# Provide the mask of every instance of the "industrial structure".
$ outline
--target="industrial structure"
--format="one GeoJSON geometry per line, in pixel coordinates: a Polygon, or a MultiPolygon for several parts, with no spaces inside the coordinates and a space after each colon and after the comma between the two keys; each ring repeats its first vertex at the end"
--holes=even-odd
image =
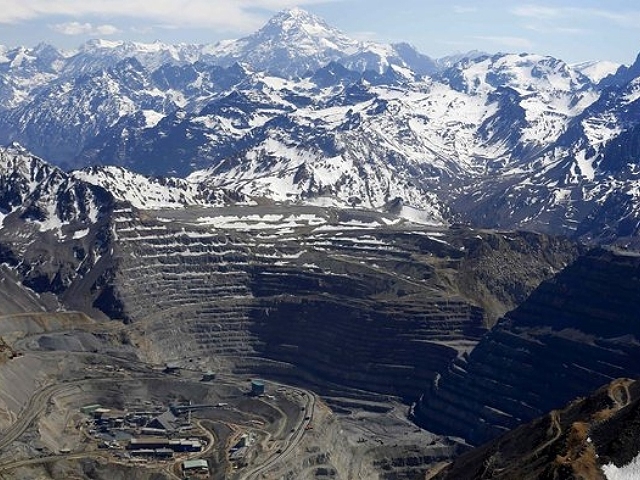
{"type": "Polygon", "coordinates": [[[208,462],[203,459],[194,459],[182,462],[182,470],[185,475],[187,474],[204,475],[209,476],[209,469],[208,462]]]}
{"type": "Polygon", "coordinates": [[[254,396],[259,396],[264,394],[265,392],[265,384],[263,380],[256,379],[251,381],[251,395],[254,396]]]}

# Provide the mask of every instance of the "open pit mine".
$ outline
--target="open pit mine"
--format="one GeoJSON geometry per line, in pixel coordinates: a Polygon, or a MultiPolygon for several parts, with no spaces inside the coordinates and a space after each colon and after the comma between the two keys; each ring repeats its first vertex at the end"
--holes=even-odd
{"type": "Polygon", "coordinates": [[[639,295],[637,256],[602,249],[590,251],[569,241],[539,234],[417,225],[387,214],[359,210],[265,205],[144,211],[114,201],[90,228],[55,232],[33,229],[29,222],[11,218],[16,228],[0,230],[2,244],[0,402],[0,479],[173,479],[178,478],[387,479],[424,478],[473,448],[619,377],[637,375],[637,314],[626,307],[639,295]]]}
{"type": "Polygon", "coordinates": [[[117,204],[83,235],[70,233],[62,239],[35,229],[26,221],[4,231],[1,336],[3,340],[0,473],[9,478],[170,478],[192,475],[185,466],[200,465],[210,478],[241,478],[402,477],[469,448],[467,442],[419,428],[409,417],[410,408],[454,359],[469,353],[499,316],[522,301],[534,287],[575,258],[579,251],[572,243],[534,234],[506,234],[413,225],[379,213],[306,207],[283,209],[265,206],[144,211],[117,204]],[[183,451],[170,442],[191,442],[199,447],[183,451]],[[158,421],[168,411],[170,426],[158,421]]]}

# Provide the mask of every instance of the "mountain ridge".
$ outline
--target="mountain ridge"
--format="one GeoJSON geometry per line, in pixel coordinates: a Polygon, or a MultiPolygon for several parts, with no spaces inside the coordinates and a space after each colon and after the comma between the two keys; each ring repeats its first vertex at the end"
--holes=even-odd
{"type": "Polygon", "coordinates": [[[61,53],[44,45],[34,49],[5,50],[6,63],[0,62],[0,143],[19,142],[41,157],[72,170],[98,164],[121,166],[148,176],[194,177],[243,196],[277,201],[304,202],[316,199],[338,205],[383,209],[398,203],[423,210],[439,222],[463,221],[492,228],[529,228],[599,242],[632,242],[640,222],[640,195],[636,195],[634,149],[637,133],[637,64],[612,71],[615,65],[570,65],[553,57],[531,54],[485,54],[473,51],[438,63],[406,44],[381,45],[353,40],[304,10],[281,11],[253,35],[217,45],[172,45],[93,41],[74,53],[61,53]]]}

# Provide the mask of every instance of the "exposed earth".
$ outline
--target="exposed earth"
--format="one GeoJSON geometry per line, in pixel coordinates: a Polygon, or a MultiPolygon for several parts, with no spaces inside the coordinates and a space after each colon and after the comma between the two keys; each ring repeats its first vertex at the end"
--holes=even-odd
{"type": "MultiPolygon", "coordinates": [[[[604,284],[620,294],[620,308],[635,287],[636,258],[630,254],[591,252],[566,240],[525,232],[499,232],[458,227],[445,229],[399,221],[391,215],[310,207],[291,208],[285,215],[274,206],[146,212],[116,205],[111,218],[90,235],[65,243],[5,243],[2,289],[0,385],[0,417],[0,478],[49,479],[159,479],[192,477],[190,460],[206,460],[201,478],[368,479],[417,479],[432,474],[480,442],[453,421],[450,430],[424,413],[436,385],[456,389],[450,372],[477,358],[492,337],[531,338],[532,333],[557,328],[542,313],[541,301],[555,302],[555,292],[585,282],[595,291],[604,284]],[[169,410],[175,417],[174,429],[158,429],[157,418],[169,410]],[[12,267],[11,258],[31,259],[31,270],[12,267]],[[200,449],[177,451],[179,442],[199,442],[200,449]],[[508,332],[509,324],[522,317],[518,331],[508,332]],[[263,381],[265,393],[251,390],[263,381]]],[[[476,397],[495,413],[484,417],[486,428],[479,430],[471,403],[431,411],[442,418],[463,418],[472,432],[482,431],[485,440],[505,429],[505,414],[490,406],[493,398],[476,397]]],[[[614,372],[631,375],[635,369],[617,351],[598,360],[616,366],[600,372],[602,383],[615,379],[614,372]]],[[[571,325],[573,361],[601,331],[582,332],[580,324],[571,325]]],[[[514,359],[469,372],[476,382],[479,372],[508,376],[519,367],[514,359]]],[[[594,317],[584,328],[603,318],[598,295],[574,295],[594,317]]],[[[547,404],[561,408],[565,401],[561,394],[530,405],[526,411],[545,413],[547,404]]],[[[576,377],[571,385],[575,394],[586,395],[594,388],[576,377]]],[[[634,335],[632,314],[616,335],[634,335]]],[[[530,420],[518,409],[507,423],[530,420]]],[[[616,341],[632,355],[632,339],[616,341]]],[[[538,352],[545,359],[555,342],[538,352]]]]}
{"type": "Polygon", "coordinates": [[[463,448],[460,444],[418,429],[406,419],[405,406],[398,404],[374,404],[369,411],[360,407],[351,411],[347,402],[339,413],[332,412],[313,391],[267,381],[264,394],[252,396],[250,377],[224,374],[208,375],[197,368],[167,369],[166,365],[138,361],[126,339],[128,326],[114,323],[100,325],[81,314],[52,314],[10,315],[2,318],[2,333],[18,350],[0,366],[2,385],[13,385],[11,389],[3,388],[0,397],[3,436],[0,440],[0,475],[4,478],[141,478],[183,478],[180,466],[191,457],[206,459],[210,469],[209,478],[312,478],[375,478],[375,462],[393,470],[394,453],[404,458],[409,450],[421,461],[428,458],[446,459],[463,448]],[[190,425],[187,431],[144,434],[141,428],[108,428],[96,436],[92,413],[83,413],[83,407],[92,405],[120,413],[155,410],[159,413],[171,406],[182,405],[181,426],[190,425]],[[178,454],[164,460],[139,457],[127,446],[132,436],[139,439],[188,437],[204,439],[206,447],[196,453],[178,454]],[[244,451],[239,454],[232,447],[243,443],[244,451]],[[191,403],[194,407],[190,414],[185,413],[191,403]]]}

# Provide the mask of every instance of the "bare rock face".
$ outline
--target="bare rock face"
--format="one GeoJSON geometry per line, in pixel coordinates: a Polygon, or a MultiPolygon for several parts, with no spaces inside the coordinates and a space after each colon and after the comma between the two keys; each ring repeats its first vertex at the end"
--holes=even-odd
{"type": "Polygon", "coordinates": [[[637,427],[640,416],[640,386],[635,380],[619,379],[599,389],[587,397],[573,402],[564,408],[552,412],[514,430],[460,457],[438,474],[428,475],[429,479],[447,480],[504,479],[539,479],[548,480],[561,478],[606,479],[603,470],[623,468],[631,463],[640,451],[640,440],[637,427]]]}
{"type": "Polygon", "coordinates": [[[596,388],[616,378],[628,376],[633,377],[640,373],[637,361],[639,355],[640,319],[635,308],[630,308],[640,296],[640,257],[634,254],[595,249],[575,262],[554,278],[541,284],[527,300],[498,323],[482,340],[469,355],[453,361],[444,375],[425,393],[416,410],[418,422],[428,429],[461,436],[476,444],[486,441],[596,388]]]}
{"type": "Polygon", "coordinates": [[[214,367],[268,375],[313,386],[325,394],[375,400],[380,394],[415,400],[452,360],[473,348],[494,318],[519,302],[540,282],[574,259],[579,249],[568,241],[525,233],[503,234],[462,229],[445,230],[397,224],[377,213],[311,208],[292,208],[285,217],[280,209],[238,207],[234,209],[209,209],[141,214],[133,209],[116,209],[112,233],[114,247],[111,266],[75,289],[82,298],[96,292],[94,306],[110,316],[133,324],[138,346],[155,362],[199,357],[210,359],[214,367]]]}

